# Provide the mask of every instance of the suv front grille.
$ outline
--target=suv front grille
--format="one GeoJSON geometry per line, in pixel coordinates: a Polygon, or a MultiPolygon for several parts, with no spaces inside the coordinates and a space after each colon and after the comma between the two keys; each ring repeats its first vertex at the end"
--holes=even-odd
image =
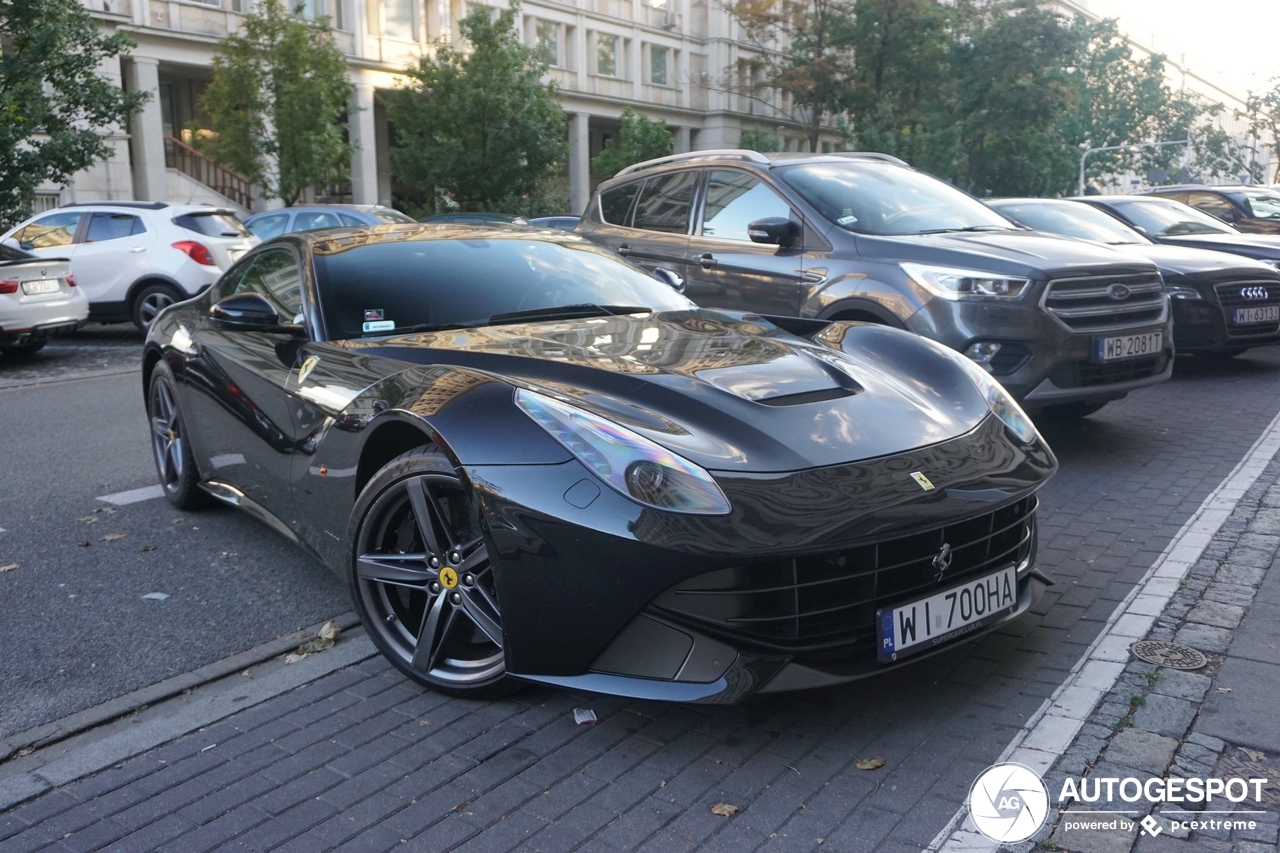
{"type": "Polygon", "coordinates": [[[1027,559],[1034,549],[1036,497],[1031,496],[1003,508],[963,522],[826,554],[733,567],[696,576],[663,593],[653,603],[663,614],[731,640],[746,641],[764,649],[814,652],[834,648],[874,644],[876,608],[913,599],[1027,559]],[[945,543],[951,545],[953,560],[940,579],[933,561],[945,543]]]}
{"type": "Polygon", "coordinates": [[[1239,325],[1232,322],[1236,308],[1255,308],[1280,304],[1280,284],[1273,281],[1250,281],[1215,285],[1215,291],[1222,306],[1228,335],[1232,337],[1244,337],[1275,333],[1280,327],[1280,322],[1272,321],[1239,325]]]}
{"type": "Polygon", "coordinates": [[[1118,362],[1100,363],[1088,361],[1071,361],[1058,364],[1048,377],[1057,388],[1079,388],[1113,384],[1141,379],[1160,374],[1167,367],[1169,359],[1167,353],[1161,353],[1155,356],[1118,362]]]}
{"type": "Polygon", "coordinates": [[[1161,322],[1165,319],[1166,305],[1163,282],[1158,273],[1126,277],[1102,276],[1052,280],[1049,284],[1042,300],[1043,307],[1069,329],[1084,332],[1102,331],[1161,322]]]}

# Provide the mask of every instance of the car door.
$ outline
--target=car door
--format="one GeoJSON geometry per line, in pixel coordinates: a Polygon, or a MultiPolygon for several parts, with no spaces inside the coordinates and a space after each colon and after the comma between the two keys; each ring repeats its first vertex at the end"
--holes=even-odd
{"type": "Polygon", "coordinates": [[[130,286],[147,272],[149,257],[156,241],[156,233],[148,229],[142,218],[129,213],[101,211],[88,214],[88,221],[73,259],[72,270],[91,304],[114,303],[125,303],[130,286]]]}
{"type": "Polygon", "coordinates": [[[630,261],[648,270],[666,268],[684,276],[685,272],[690,225],[696,189],[702,174],[700,170],[686,170],[667,173],[649,178],[640,190],[633,215],[631,228],[615,250],[630,261]]]}
{"type": "Polygon", "coordinates": [[[803,220],[781,196],[759,177],[743,170],[726,168],[708,170],[705,190],[700,193],[700,212],[695,232],[689,242],[686,293],[691,299],[706,306],[771,314],[797,315],[807,286],[803,268],[804,253],[798,236],[794,245],[787,247],[752,242],[747,232],[749,223],[762,218],[784,218],[795,222],[797,235],[803,232],[803,220]]]}
{"type": "MultiPolygon", "coordinates": [[[[230,329],[209,316],[192,336],[193,344],[184,375],[185,404],[194,421],[187,426],[197,445],[197,457],[209,460],[208,479],[231,485],[276,517],[290,524],[295,523],[289,484],[290,463],[297,441],[287,386],[306,338],[293,330],[257,331],[230,329]]],[[[301,313],[301,264],[292,249],[279,246],[254,255],[235,267],[220,281],[214,301],[245,292],[263,296],[276,310],[283,324],[293,324],[301,313]]]]}

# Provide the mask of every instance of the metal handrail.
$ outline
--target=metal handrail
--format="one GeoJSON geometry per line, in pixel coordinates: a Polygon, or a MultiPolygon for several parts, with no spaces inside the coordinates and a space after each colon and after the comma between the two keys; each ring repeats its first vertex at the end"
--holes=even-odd
{"type": "Polygon", "coordinates": [[[246,209],[252,208],[252,191],[249,179],[219,165],[198,151],[175,137],[165,135],[165,164],[167,168],[174,168],[229,199],[246,209]]]}

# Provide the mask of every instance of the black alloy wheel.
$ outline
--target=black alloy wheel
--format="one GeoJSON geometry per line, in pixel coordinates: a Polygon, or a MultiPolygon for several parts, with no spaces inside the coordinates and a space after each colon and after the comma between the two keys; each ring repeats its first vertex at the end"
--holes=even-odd
{"type": "Polygon", "coordinates": [[[355,546],[351,578],[353,597],[364,624],[380,650],[402,671],[420,683],[444,693],[474,697],[504,696],[513,686],[506,677],[500,609],[479,508],[468,486],[461,481],[444,455],[434,447],[424,447],[404,454],[388,463],[364,489],[352,517],[360,520],[353,539],[355,546]]]}
{"type": "Polygon", "coordinates": [[[176,398],[174,380],[169,366],[162,361],[156,364],[151,375],[147,403],[152,449],[160,483],[169,502],[182,509],[195,509],[209,505],[212,499],[199,488],[199,475],[176,398]]]}
{"type": "Polygon", "coordinates": [[[141,330],[145,332],[158,314],[166,308],[175,303],[187,298],[177,293],[172,287],[162,284],[154,284],[146,287],[135,296],[132,318],[136,326],[141,330]]]}

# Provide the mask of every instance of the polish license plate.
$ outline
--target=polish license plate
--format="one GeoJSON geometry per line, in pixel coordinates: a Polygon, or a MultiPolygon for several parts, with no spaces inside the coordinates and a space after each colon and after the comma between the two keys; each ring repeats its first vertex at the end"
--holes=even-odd
{"type": "Polygon", "coordinates": [[[29,281],[23,284],[23,292],[27,295],[37,295],[55,293],[60,292],[60,283],[55,279],[42,279],[29,281]]]}
{"type": "Polygon", "coordinates": [[[1232,323],[1238,325],[1280,321],[1280,305],[1264,306],[1234,309],[1232,323]]]}
{"type": "Polygon", "coordinates": [[[1016,609],[1017,597],[1016,568],[1011,565],[999,571],[917,600],[876,611],[879,635],[878,656],[881,662],[888,663],[912,654],[923,652],[971,633],[992,619],[1009,614],[1016,609]]]}
{"type": "Polygon", "coordinates": [[[1162,331],[1151,332],[1110,337],[1095,338],[1095,356],[1097,361],[1109,361],[1146,356],[1159,353],[1162,349],[1162,331]]]}

